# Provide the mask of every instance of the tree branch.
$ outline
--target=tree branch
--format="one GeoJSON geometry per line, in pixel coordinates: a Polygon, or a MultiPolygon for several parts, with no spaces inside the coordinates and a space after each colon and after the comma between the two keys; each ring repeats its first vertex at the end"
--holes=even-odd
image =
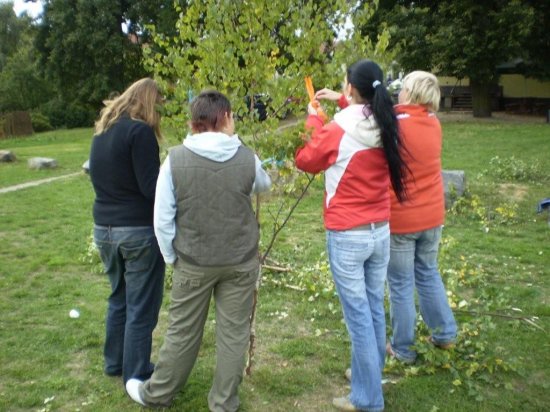
{"type": "Polygon", "coordinates": [[[307,174],[308,182],[292,206],[289,212],[282,223],[283,224],[278,225],[274,225],[274,229],[272,237],[265,251],[260,260],[260,262],[262,265],[265,261],[271,250],[278,235],[288,222],[294,211],[307,192],[309,188],[314,180],[315,176],[307,174]]]}

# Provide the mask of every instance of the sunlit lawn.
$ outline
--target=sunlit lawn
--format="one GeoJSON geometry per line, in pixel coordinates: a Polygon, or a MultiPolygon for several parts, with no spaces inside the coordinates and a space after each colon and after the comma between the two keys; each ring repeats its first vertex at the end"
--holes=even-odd
{"type": "MultiPolygon", "coordinates": [[[[485,276],[482,285],[472,288],[461,286],[457,292],[470,306],[456,308],[457,319],[463,324],[486,314],[466,313],[480,309],[472,303],[479,296],[487,300],[491,328],[481,329],[481,336],[470,336],[471,343],[484,342],[486,357],[497,355],[515,370],[508,372],[498,370],[487,381],[473,380],[480,387],[473,394],[465,385],[453,385],[456,379],[449,370],[436,367],[432,375],[426,372],[431,354],[419,360],[417,376],[412,369],[389,368],[387,372],[399,382],[385,386],[387,411],[545,411],[550,403],[550,357],[549,322],[550,230],[545,216],[534,213],[537,201],[550,196],[550,128],[547,124],[500,121],[470,122],[444,121],[444,168],[466,170],[470,195],[478,196],[487,214],[486,221],[467,213],[448,215],[445,231],[446,246],[440,263],[447,282],[462,269],[465,277],[485,276]],[[535,163],[544,173],[535,179],[518,181],[490,172],[491,160],[498,156],[504,159],[515,158],[511,168],[535,163]],[[516,211],[513,217],[500,216],[496,209],[516,211]],[[534,317],[541,330],[520,319],[534,317]]],[[[92,226],[91,207],[94,195],[88,177],[83,174],[63,180],[0,195],[0,411],[110,411],[139,410],[124,393],[121,381],[102,375],[102,349],[108,281],[86,261],[92,226]],[[81,312],[78,320],[68,317],[73,307],[81,312]]],[[[331,411],[331,398],[349,392],[343,373],[349,362],[349,341],[336,295],[319,287],[331,284],[324,257],[324,233],[321,217],[322,183],[317,181],[280,237],[271,256],[275,264],[291,268],[291,272],[264,272],[264,281],[259,296],[256,351],[252,377],[246,377],[241,389],[242,411],[331,411]]],[[[88,154],[92,129],[48,132],[28,138],[0,140],[0,148],[13,150],[19,160],[13,164],[0,164],[0,188],[32,180],[79,171],[88,154]],[[56,171],[30,171],[25,161],[32,156],[56,157],[61,165],[56,171]]],[[[207,325],[201,353],[189,381],[170,410],[207,411],[206,399],[214,367],[214,327],[212,315],[207,325]]],[[[153,345],[155,358],[166,327],[168,291],[153,345]]],[[[269,227],[269,213],[263,213],[263,228],[269,227]]],[[[267,243],[268,229],[264,230],[262,244],[267,243]]]]}

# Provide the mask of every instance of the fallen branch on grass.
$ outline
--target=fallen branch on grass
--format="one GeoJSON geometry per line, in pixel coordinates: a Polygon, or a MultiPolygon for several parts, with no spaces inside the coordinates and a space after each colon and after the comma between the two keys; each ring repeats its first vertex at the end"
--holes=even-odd
{"type": "Polygon", "coordinates": [[[278,272],[289,272],[293,269],[290,268],[278,266],[264,264],[263,263],[262,268],[278,272]]]}
{"type": "Polygon", "coordinates": [[[456,309],[452,312],[472,315],[485,316],[498,317],[511,320],[516,320],[523,321],[540,330],[546,332],[544,328],[539,325],[535,323],[535,317],[517,316],[505,314],[488,312],[482,312],[467,310],[462,310],[456,309]]]}

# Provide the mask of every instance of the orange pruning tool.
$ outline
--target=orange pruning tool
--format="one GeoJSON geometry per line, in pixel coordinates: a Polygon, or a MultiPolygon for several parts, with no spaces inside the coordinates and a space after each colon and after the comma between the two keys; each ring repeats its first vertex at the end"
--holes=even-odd
{"type": "Polygon", "coordinates": [[[320,105],[315,99],[315,91],[313,86],[312,79],[310,76],[306,76],[304,80],[305,80],[305,84],[306,88],[310,101],[310,102],[317,112],[317,115],[322,119],[324,123],[326,123],[328,119],[328,117],[320,105]]]}

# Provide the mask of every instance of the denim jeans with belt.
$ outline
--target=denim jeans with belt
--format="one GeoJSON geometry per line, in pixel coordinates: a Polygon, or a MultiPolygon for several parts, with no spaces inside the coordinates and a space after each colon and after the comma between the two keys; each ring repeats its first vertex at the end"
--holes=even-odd
{"type": "Polygon", "coordinates": [[[106,338],[104,347],[105,373],[112,376],[122,375],[124,382],[131,378],[147,379],[152,373],[155,366],[150,362],[153,330],[156,326],[163,296],[165,264],[157,243],[153,227],[108,227],[96,225],[94,229],[94,240],[97,246],[111,285],[111,293],[108,299],[108,306],[106,318],[106,338]]]}
{"type": "Polygon", "coordinates": [[[387,278],[390,292],[390,312],[393,334],[390,343],[397,358],[405,362],[413,362],[416,357],[416,352],[411,348],[415,343],[416,313],[414,294],[415,287],[418,294],[418,301],[422,318],[430,329],[433,341],[437,344],[444,344],[453,342],[456,338],[457,326],[451,309],[448,303],[446,292],[438,268],[437,256],[442,230],[442,226],[409,234],[391,234],[391,247],[387,278]]]}
{"type": "Polygon", "coordinates": [[[388,224],[376,228],[361,230],[335,231],[327,231],[327,245],[331,270],[342,306],[344,317],[351,341],[351,367],[352,373],[350,401],[356,408],[369,411],[380,411],[384,409],[384,403],[381,380],[385,359],[385,342],[386,338],[384,302],[384,290],[389,254],[390,233],[388,224]]]}

